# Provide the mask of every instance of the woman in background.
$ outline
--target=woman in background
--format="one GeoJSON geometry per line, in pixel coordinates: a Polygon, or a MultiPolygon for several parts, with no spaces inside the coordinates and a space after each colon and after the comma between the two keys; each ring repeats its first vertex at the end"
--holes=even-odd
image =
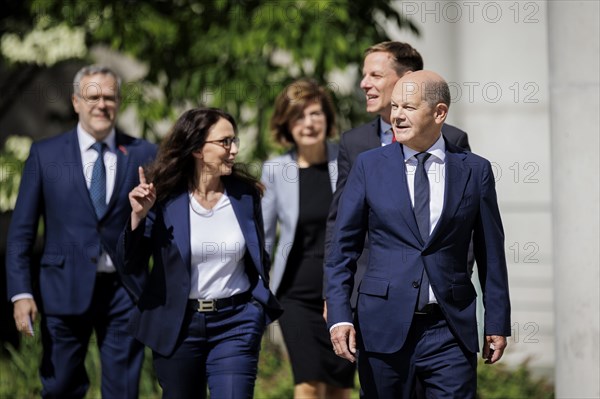
{"type": "Polygon", "coordinates": [[[154,264],[137,306],[132,313],[129,329],[133,336],[153,350],[154,367],[165,398],[205,398],[207,384],[212,399],[252,398],[261,338],[266,324],[278,317],[282,311],[268,287],[268,258],[265,253],[260,198],[263,185],[236,169],[235,161],[239,144],[235,120],[228,114],[218,109],[203,108],[186,111],[178,120],[161,145],[156,160],[150,167],[148,182],[140,167],[140,184],[129,193],[132,210],[130,224],[126,228],[120,244],[121,273],[148,273],[148,257],[153,256],[154,264]]]}
{"type": "Polygon", "coordinates": [[[284,309],[280,324],[291,362],[295,384],[295,398],[343,399],[349,397],[354,378],[355,365],[336,356],[333,351],[328,330],[323,317],[323,269],[326,220],[337,178],[337,145],[326,141],[335,134],[335,113],[333,103],[328,93],[314,81],[302,79],[290,84],[276,99],[271,128],[277,141],[292,148],[288,152],[264,163],[262,171],[262,181],[266,188],[262,203],[267,249],[271,255],[275,247],[271,287],[284,309]],[[280,227],[280,238],[275,246],[277,223],[280,227]]]}

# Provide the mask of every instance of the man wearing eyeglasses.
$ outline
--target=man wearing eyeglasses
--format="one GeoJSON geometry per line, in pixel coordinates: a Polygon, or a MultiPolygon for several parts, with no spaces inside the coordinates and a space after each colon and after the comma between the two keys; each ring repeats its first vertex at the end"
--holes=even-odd
{"type": "Polygon", "coordinates": [[[117,275],[113,262],[116,258],[117,240],[130,214],[128,194],[137,182],[138,166],[150,162],[156,154],[156,146],[145,141],[128,136],[115,128],[120,100],[120,78],[109,68],[93,65],[82,68],[75,76],[72,103],[79,120],[76,128],[62,134],[33,144],[23,172],[18,198],[8,234],[6,265],[9,299],[14,303],[14,317],[17,329],[26,336],[35,336],[34,323],[40,312],[43,353],[40,372],[43,387],[42,396],[46,398],[83,398],[90,384],[83,364],[91,336],[94,331],[102,367],[102,398],[137,398],[140,372],[143,359],[143,346],[126,333],[126,325],[145,276],[139,275],[123,278],[117,275]],[[39,264],[33,260],[32,253],[37,234],[40,215],[43,219],[44,233],[43,253],[39,264]]]}

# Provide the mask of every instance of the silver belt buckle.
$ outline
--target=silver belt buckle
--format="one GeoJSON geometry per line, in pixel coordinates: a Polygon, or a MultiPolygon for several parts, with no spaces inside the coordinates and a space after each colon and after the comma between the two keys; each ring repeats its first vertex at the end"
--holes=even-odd
{"type": "Polygon", "coordinates": [[[217,310],[216,304],[216,300],[202,300],[198,299],[198,307],[197,312],[213,312],[217,310]]]}

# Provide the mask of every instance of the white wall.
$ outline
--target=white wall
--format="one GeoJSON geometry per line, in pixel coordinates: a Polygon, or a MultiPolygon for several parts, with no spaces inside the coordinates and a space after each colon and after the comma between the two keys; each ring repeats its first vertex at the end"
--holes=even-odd
{"type": "Polygon", "coordinates": [[[472,150],[493,162],[497,184],[497,192],[506,235],[506,253],[509,269],[512,309],[513,335],[510,339],[504,362],[515,365],[528,358],[535,370],[551,376],[554,365],[554,339],[551,201],[550,137],[548,93],[547,4],[543,1],[428,1],[398,1],[395,5],[417,24],[423,34],[419,38],[390,26],[388,31],[393,39],[411,43],[423,55],[425,67],[441,74],[450,83],[454,103],[450,109],[449,121],[468,132],[472,150]]]}
{"type": "Polygon", "coordinates": [[[552,187],[553,201],[553,231],[555,283],[556,337],[556,398],[600,398],[600,268],[599,251],[600,191],[599,187],[600,111],[600,3],[596,1],[556,1],[549,2],[549,48],[551,116],[553,175],[552,187]]]}

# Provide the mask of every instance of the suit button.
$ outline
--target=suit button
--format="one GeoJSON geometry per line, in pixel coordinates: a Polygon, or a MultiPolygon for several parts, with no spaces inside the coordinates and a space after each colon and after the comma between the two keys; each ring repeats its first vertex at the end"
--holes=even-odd
{"type": "Polygon", "coordinates": [[[96,264],[98,260],[97,257],[93,257],[89,260],[93,263],[96,264]]]}
{"type": "Polygon", "coordinates": [[[420,285],[418,281],[413,281],[412,283],[412,287],[415,288],[419,288],[420,285]]]}

